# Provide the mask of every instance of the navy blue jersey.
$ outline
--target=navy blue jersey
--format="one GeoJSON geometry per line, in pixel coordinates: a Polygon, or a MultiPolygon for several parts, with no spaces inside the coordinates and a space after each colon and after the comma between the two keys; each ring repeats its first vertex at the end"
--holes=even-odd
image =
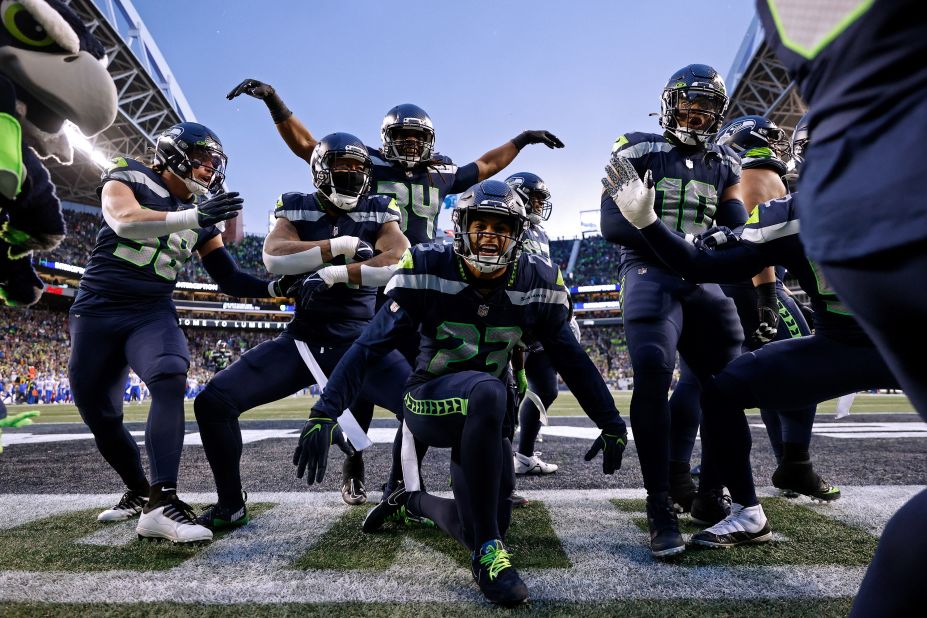
{"type": "Polygon", "coordinates": [[[582,408],[599,427],[621,432],[625,430],[611,395],[593,363],[583,351],[568,325],[569,301],[559,268],[540,256],[524,253],[499,281],[478,280],[470,276],[460,257],[448,245],[422,244],[411,248],[403,257],[395,274],[386,287],[387,301],[332,374],[322,398],[313,408],[335,418],[353,400],[364,380],[365,367],[398,346],[400,342],[418,332],[421,338],[421,350],[406,388],[461,371],[477,371],[500,377],[507,371],[514,345],[541,341],[551,356],[551,362],[577,397],[582,408]]]}
{"type": "MultiPolygon", "coordinates": [[[[654,209],[666,226],[680,234],[700,234],[715,225],[726,225],[732,228],[740,226],[746,216],[746,212],[736,213],[719,212],[719,199],[726,189],[740,182],[741,168],[740,159],[730,147],[714,144],[703,147],[688,147],[669,140],[664,136],[650,133],[629,133],[619,137],[613,147],[613,152],[628,159],[642,178],[647,170],[651,170],[656,191],[654,209]]],[[[636,249],[622,247],[622,265],[642,261],[661,265],[659,259],[646,247],[636,249]]],[[[612,201],[608,194],[603,194],[603,201],[612,201]]]]}
{"type": "MultiPolygon", "coordinates": [[[[400,220],[400,214],[393,198],[378,195],[361,197],[355,209],[332,216],[321,206],[319,194],[285,193],[278,199],[274,213],[276,218],[285,218],[295,227],[301,241],[318,241],[343,236],[354,236],[374,246],[382,224],[400,220]]],[[[287,326],[286,331],[298,339],[322,343],[344,342],[354,340],[374,314],[376,288],[347,283],[337,283],[330,288],[316,292],[309,309],[297,306],[295,317],[287,326]]],[[[329,264],[342,265],[347,263],[345,256],[338,256],[329,264]]]]}
{"type": "Polygon", "coordinates": [[[734,281],[755,275],[764,267],[772,265],[784,265],[808,295],[815,311],[814,326],[817,333],[852,343],[869,344],[869,340],[856,320],[827,284],[818,265],[807,257],[800,236],[800,222],[796,208],[797,194],[791,194],[781,198],[760,204],[753,212],[742,230],[738,231],[741,241],[731,247],[714,250],[697,250],[688,243],[659,230],[659,226],[649,226],[644,233],[648,242],[659,249],[660,256],[686,277],[701,281],[734,281]]]}
{"type": "Polygon", "coordinates": [[[514,347],[519,341],[535,342],[545,333],[557,333],[568,318],[569,308],[568,294],[558,267],[536,255],[523,253],[510,274],[499,283],[485,284],[469,278],[461,259],[447,245],[418,245],[406,254],[386,288],[386,294],[403,308],[420,327],[421,345],[412,380],[421,381],[449,373],[468,370],[484,371],[498,377],[506,370],[514,347]],[[492,285],[495,289],[485,298],[477,289],[477,285],[492,285]]]}
{"type": "Polygon", "coordinates": [[[550,258],[549,237],[543,227],[539,224],[531,224],[526,226],[523,237],[523,250],[528,253],[540,255],[546,258],[550,258]]]}
{"type": "MultiPolygon", "coordinates": [[[[103,221],[88,263],[79,286],[109,300],[135,301],[139,299],[169,299],[173,293],[178,272],[202,244],[219,234],[219,230],[214,226],[189,230],[182,230],[159,238],[130,240],[119,236],[103,221]]],[[[143,208],[165,212],[171,212],[192,207],[170,193],[160,175],[135,159],[118,157],[103,171],[98,193],[107,182],[118,181],[127,185],[143,208]]]]}
{"type": "Polygon", "coordinates": [[[756,2],[768,45],[789,70],[809,108],[808,120],[811,139],[799,184],[808,212],[803,213],[803,237],[809,257],[826,263],[852,260],[927,238],[927,203],[917,189],[927,172],[927,162],[922,155],[927,112],[927,30],[923,19],[916,17],[924,6],[914,0],[877,0],[870,2],[813,3],[802,0],[764,0],[756,2]]]}
{"type": "Polygon", "coordinates": [[[449,158],[437,154],[431,163],[408,168],[385,159],[380,151],[367,146],[373,163],[372,178],[372,193],[388,195],[394,198],[401,213],[400,227],[412,245],[434,242],[436,235],[436,221],[445,197],[449,194],[462,192],[478,181],[478,169],[475,162],[458,168],[449,158]]]}

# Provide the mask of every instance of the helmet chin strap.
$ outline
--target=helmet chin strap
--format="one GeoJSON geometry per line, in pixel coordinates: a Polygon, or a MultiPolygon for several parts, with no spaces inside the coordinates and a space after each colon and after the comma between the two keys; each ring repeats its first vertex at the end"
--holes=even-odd
{"type": "Polygon", "coordinates": [[[336,207],[345,211],[350,211],[357,207],[359,196],[353,197],[344,196],[338,193],[336,189],[332,186],[331,190],[331,194],[324,194],[327,199],[336,207]]]}
{"type": "Polygon", "coordinates": [[[192,178],[186,178],[179,175],[174,170],[169,168],[168,171],[183,182],[186,188],[195,196],[199,197],[208,194],[208,188],[192,178]]]}

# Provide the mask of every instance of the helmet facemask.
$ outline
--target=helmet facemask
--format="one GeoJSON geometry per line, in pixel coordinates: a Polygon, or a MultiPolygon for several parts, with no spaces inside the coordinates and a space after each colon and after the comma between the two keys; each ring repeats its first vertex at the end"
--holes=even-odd
{"type": "Polygon", "coordinates": [[[662,127],[672,132],[682,143],[693,146],[706,143],[712,139],[721,126],[728,104],[728,97],[712,89],[692,86],[674,88],[668,88],[663,91],[660,123],[662,127]]]}
{"type": "Polygon", "coordinates": [[[156,162],[161,165],[181,180],[189,191],[195,196],[202,196],[211,191],[215,191],[221,187],[224,181],[227,158],[218,142],[206,139],[192,145],[181,139],[174,139],[176,137],[167,133],[159,136],[156,148],[156,162]],[[204,179],[197,170],[205,170],[209,173],[204,179]]]}
{"type": "Polygon", "coordinates": [[[479,204],[455,209],[452,215],[454,226],[454,251],[476,270],[484,274],[496,272],[509,266],[518,260],[522,247],[521,240],[526,219],[516,209],[512,209],[502,201],[485,200],[479,204]],[[504,225],[510,233],[504,233],[497,230],[504,225]]]}
{"type": "Polygon", "coordinates": [[[401,123],[394,124],[386,127],[383,133],[384,139],[384,154],[387,159],[399,162],[407,167],[413,167],[432,158],[434,148],[435,136],[433,129],[416,118],[404,118],[401,123]]]}
{"type": "Polygon", "coordinates": [[[357,205],[361,196],[367,192],[370,184],[371,162],[365,152],[350,151],[331,151],[324,154],[315,167],[315,183],[320,192],[336,207],[345,211],[353,210],[357,205]]]}

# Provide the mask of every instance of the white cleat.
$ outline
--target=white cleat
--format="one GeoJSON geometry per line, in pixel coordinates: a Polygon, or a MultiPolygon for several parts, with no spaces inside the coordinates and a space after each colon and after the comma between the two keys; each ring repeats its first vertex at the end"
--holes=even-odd
{"type": "Polygon", "coordinates": [[[721,521],[709,528],[693,535],[691,540],[693,544],[719,548],[728,548],[744,544],[755,544],[769,542],[772,538],[772,533],[761,505],[745,507],[735,503],[731,507],[731,513],[721,521]]]}
{"type": "Polygon", "coordinates": [[[115,522],[128,520],[142,512],[143,508],[147,503],[147,497],[129,489],[121,498],[115,506],[101,512],[96,519],[101,522],[115,522]]]}
{"type": "Polygon", "coordinates": [[[174,494],[170,494],[169,498],[156,507],[149,510],[147,506],[143,510],[137,526],[136,531],[140,538],[157,540],[162,539],[169,540],[176,544],[195,543],[207,543],[213,540],[213,534],[211,530],[196,523],[192,508],[182,501],[174,494]]]}
{"type": "Polygon", "coordinates": [[[515,474],[520,475],[545,475],[555,473],[558,469],[557,465],[544,462],[539,457],[540,453],[536,453],[532,456],[528,457],[516,452],[514,455],[514,462],[515,474]]]}

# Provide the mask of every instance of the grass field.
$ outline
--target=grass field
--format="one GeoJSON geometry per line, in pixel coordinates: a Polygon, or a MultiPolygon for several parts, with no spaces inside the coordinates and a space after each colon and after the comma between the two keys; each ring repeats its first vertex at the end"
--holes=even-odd
{"type": "MultiPolygon", "coordinates": [[[[269,420],[302,419],[306,418],[314,398],[298,396],[294,396],[250,410],[243,418],[247,420],[269,420]]],[[[914,413],[914,409],[904,395],[884,395],[858,394],[852,406],[852,414],[871,413],[914,413]]],[[[24,405],[8,406],[11,414],[27,409],[36,409],[41,411],[41,416],[34,418],[35,422],[50,423],[80,422],[80,417],[74,404],[26,406],[24,405]]],[[[551,415],[570,416],[582,416],[583,412],[574,395],[568,392],[562,392],[549,411],[551,415]]],[[[146,421],[149,402],[133,405],[126,404],[124,409],[126,421],[146,421]]],[[[618,391],[613,393],[616,404],[623,415],[627,418],[631,393],[627,391],[618,391]]],[[[822,414],[835,412],[836,399],[819,404],[818,412],[822,414]]],[[[186,419],[191,421],[195,420],[193,412],[193,402],[188,400],[185,404],[186,419]]],[[[377,407],[374,418],[393,418],[392,413],[377,407]]],[[[758,414],[758,410],[749,410],[748,414],[758,414]]]]}

